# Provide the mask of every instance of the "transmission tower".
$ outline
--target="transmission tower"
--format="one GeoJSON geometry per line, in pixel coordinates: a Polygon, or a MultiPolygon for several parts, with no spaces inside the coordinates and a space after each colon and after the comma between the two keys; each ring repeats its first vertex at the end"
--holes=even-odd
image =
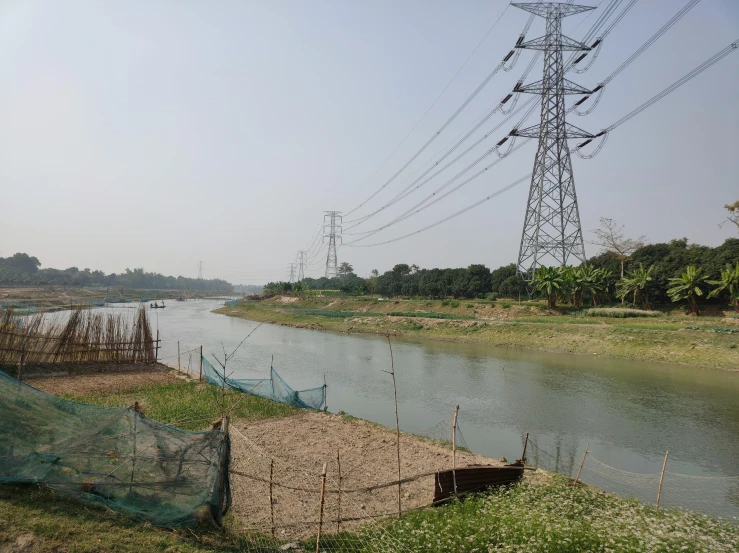
{"type": "Polygon", "coordinates": [[[341,235],[342,231],[342,217],[339,211],[326,211],[324,217],[324,242],[328,237],[328,249],[325,273],[326,278],[338,277],[338,265],[336,249],[336,242],[342,243],[342,239],[341,235]]]}
{"type": "Polygon", "coordinates": [[[295,274],[296,264],[294,263],[290,263],[288,267],[289,282],[294,284],[295,280],[295,274]]]}
{"type": "Polygon", "coordinates": [[[202,259],[198,264],[198,280],[202,280],[203,278],[203,267],[204,265],[202,259]]]}
{"type": "Polygon", "coordinates": [[[304,273],[307,262],[307,251],[303,250],[299,250],[297,253],[297,278],[299,282],[304,280],[305,276],[304,273]]]}
{"type": "Polygon", "coordinates": [[[514,91],[542,95],[540,124],[522,129],[514,129],[510,135],[538,138],[538,149],[535,159],[517,266],[526,280],[532,279],[536,268],[543,265],[565,265],[576,260],[585,264],[586,260],[569,147],[567,138],[593,138],[593,135],[566,122],[564,95],[569,94],[590,94],[590,91],[564,78],[565,70],[563,59],[563,51],[587,51],[591,48],[562,34],[561,25],[563,17],[595,9],[591,7],[551,2],[541,2],[534,4],[512,3],[512,5],[546,19],[546,36],[518,44],[517,48],[544,51],[543,80],[526,85],[517,85],[514,91]]]}

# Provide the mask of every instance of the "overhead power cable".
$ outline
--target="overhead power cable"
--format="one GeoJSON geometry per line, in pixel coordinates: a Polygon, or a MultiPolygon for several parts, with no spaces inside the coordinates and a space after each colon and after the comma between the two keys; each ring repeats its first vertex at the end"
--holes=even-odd
{"type": "MultiPolygon", "coordinates": [[[[497,111],[507,114],[513,111],[517,102],[519,93],[511,92],[503,100],[485,115],[451,148],[439,159],[423,173],[394,197],[379,208],[364,216],[354,220],[344,221],[352,224],[346,228],[349,230],[359,225],[403,199],[443,171],[437,171],[431,178],[427,179],[416,187],[417,183],[453,152],[476,131],[486,121],[497,111]],[[504,110],[503,105],[512,98],[514,97],[508,112],[504,110]]],[[[622,0],[612,0],[611,4],[607,7],[604,13],[599,17],[586,35],[585,40],[597,33],[607,22],[609,17],[621,5],[622,0]]],[[[537,52],[520,78],[514,91],[521,85],[535,65],[542,52],[537,52]]],[[[624,16],[637,0],[632,0],[601,36],[605,37],[624,16]]],[[[483,140],[478,140],[475,144],[453,160],[452,164],[457,161],[483,140]]],[[[567,71],[573,67],[574,54],[567,63],[567,71]]],[[[503,156],[513,153],[513,144],[503,156]]],[[[522,37],[530,26],[528,21],[522,37]]],[[[367,234],[374,233],[374,231],[367,231],[359,234],[367,234]]],[[[448,168],[451,163],[444,165],[444,169],[448,168]]],[[[492,130],[482,138],[487,138],[492,130]]],[[[519,37],[518,46],[523,40],[519,37]]],[[[568,5],[574,0],[568,0],[568,5]]],[[[536,101],[533,97],[530,102],[536,101]]],[[[511,54],[506,56],[507,60],[511,54]]]]}
{"type": "Polygon", "coordinates": [[[594,93],[598,94],[593,104],[586,111],[579,111],[575,110],[576,114],[581,116],[588,115],[592,112],[600,101],[605,88],[609,83],[648,49],[655,42],[671,28],[685,15],[702,0],[689,0],[689,2],[685,5],[667,22],[636,50],[619,66],[608,76],[595,87],[592,92],[579,100],[575,105],[576,107],[582,104],[594,93]]]}
{"type": "MultiPolygon", "coordinates": [[[[603,136],[626,122],[671,93],[731,53],[739,49],[739,38],[691,71],[633,110],[602,131],[603,136]]],[[[346,242],[346,246],[357,247],[374,247],[398,241],[428,230],[462,214],[490,200],[504,192],[529,179],[531,174],[519,179],[490,195],[432,224],[405,235],[381,242],[371,244],[353,245],[346,242]]],[[[578,150],[592,140],[588,140],[577,147],[578,150]]]]}

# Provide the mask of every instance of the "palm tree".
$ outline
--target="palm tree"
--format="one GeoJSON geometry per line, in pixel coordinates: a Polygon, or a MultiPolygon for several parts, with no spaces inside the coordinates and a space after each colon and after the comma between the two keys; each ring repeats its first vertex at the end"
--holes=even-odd
{"type": "Polygon", "coordinates": [[[706,277],[702,275],[702,268],[698,268],[693,265],[689,265],[680,277],[669,278],[669,281],[673,286],[666,291],[674,303],[683,299],[687,300],[693,314],[699,315],[697,298],[703,295],[703,291],[700,287],[705,281],[706,277]]]}
{"type": "Polygon", "coordinates": [[[653,280],[652,274],[654,270],[654,264],[645,270],[641,263],[639,268],[631,270],[628,276],[623,278],[616,284],[617,292],[617,297],[624,299],[628,294],[633,294],[633,302],[635,306],[639,304],[640,297],[648,310],[651,306],[648,293],[651,281],[653,280]]]}
{"type": "Polygon", "coordinates": [[[739,261],[733,268],[730,263],[726,265],[726,269],[721,271],[721,276],[719,280],[707,280],[706,282],[717,287],[709,293],[708,298],[714,298],[726,290],[729,294],[729,305],[732,305],[736,311],[739,311],[739,261]]]}
{"type": "Polygon", "coordinates": [[[556,305],[556,300],[558,292],[563,286],[563,272],[560,268],[550,267],[540,267],[536,272],[534,278],[533,287],[534,291],[544,293],[547,297],[547,304],[548,308],[553,309],[556,305]]]}

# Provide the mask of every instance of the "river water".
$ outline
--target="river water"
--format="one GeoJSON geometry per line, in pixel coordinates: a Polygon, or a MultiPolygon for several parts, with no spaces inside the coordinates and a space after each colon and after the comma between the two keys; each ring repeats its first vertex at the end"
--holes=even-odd
{"type": "MultiPolygon", "coordinates": [[[[612,467],[636,473],[660,473],[666,449],[670,451],[668,471],[695,476],[739,476],[739,374],[652,363],[501,348],[479,344],[464,344],[392,338],[401,430],[438,437],[447,431],[455,405],[460,405],[459,424],[464,443],[474,452],[513,460],[521,456],[523,437],[527,431],[538,446],[554,456],[558,471],[575,473],[587,444],[594,457],[612,467]]],[[[272,355],[276,371],[296,390],[321,386],[324,376],[328,384],[328,410],[340,411],[390,427],[395,425],[392,382],[387,338],[373,335],[331,333],[264,324],[241,346],[227,366],[233,377],[267,377],[272,355]]],[[[222,301],[169,302],[166,309],[151,311],[152,325],[157,325],[163,342],[160,358],[176,364],[178,339],[182,353],[202,345],[205,356],[215,365],[212,354],[230,353],[258,323],[211,313],[222,301]]],[[[720,513],[739,515],[739,479],[731,479],[725,497],[708,498],[724,505],[720,513]]],[[[181,365],[199,368],[198,351],[181,355],[181,365]]],[[[656,495],[656,489],[644,493],[656,495]]]]}

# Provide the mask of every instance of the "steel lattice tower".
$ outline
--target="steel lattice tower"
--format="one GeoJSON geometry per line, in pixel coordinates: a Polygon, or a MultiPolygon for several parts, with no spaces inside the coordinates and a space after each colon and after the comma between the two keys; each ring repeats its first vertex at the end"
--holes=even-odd
{"type": "Polygon", "coordinates": [[[324,234],[323,238],[324,242],[328,237],[328,250],[326,262],[325,277],[332,278],[338,276],[338,265],[336,249],[337,238],[341,245],[342,239],[341,235],[342,231],[342,217],[339,211],[326,211],[324,217],[324,234]]]}
{"type": "Polygon", "coordinates": [[[542,265],[563,265],[577,261],[585,264],[586,260],[569,147],[567,138],[593,138],[593,135],[566,122],[564,95],[569,94],[590,94],[590,91],[564,78],[566,69],[563,59],[563,51],[589,51],[589,47],[562,34],[561,25],[563,17],[595,9],[591,7],[551,2],[541,2],[534,4],[512,3],[513,6],[546,18],[546,36],[515,46],[523,49],[542,50],[544,54],[543,80],[522,86],[516,85],[515,92],[538,94],[542,96],[540,124],[511,132],[513,136],[539,138],[538,149],[535,159],[517,266],[525,279],[530,280],[536,268],[542,265]]]}
{"type": "Polygon", "coordinates": [[[297,278],[298,282],[303,281],[305,277],[304,273],[307,257],[307,251],[303,250],[299,250],[297,253],[297,268],[298,266],[297,274],[297,278]]]}
{"type": "Polygon", "coordinates": [[[296,264],[294,263],[290,263],[288,267],[289,280],[290,284],[295,282],[295,272],[296,264]]]}

